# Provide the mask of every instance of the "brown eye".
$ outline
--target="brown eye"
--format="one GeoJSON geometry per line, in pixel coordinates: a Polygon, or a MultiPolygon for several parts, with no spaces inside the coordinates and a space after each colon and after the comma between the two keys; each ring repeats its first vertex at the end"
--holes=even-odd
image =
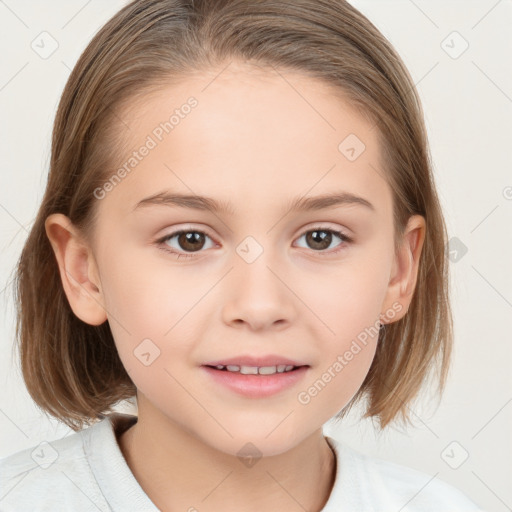
{"type": "MultiPolygon", "coordinates": [[[[338,238],[343,242],[334,247],[344,246],[345,242],[349,242],[352,240],[341,232],[335,230],[324,228],[315,228],[304,233],[301,237],[305,237],[306,243],[309,248],[319,252],[325,252],[331,245],[335,238],[338,238]]],[[[331,252],[337,252],[336,250],[331,252]]]]}
{"type": "Polygon", "coordinates": [[[327,249],[330,245],[332,241],[332,234],[325,230],[316,230],[310,231],[306,234],[306,241],[310,247],[318,250],[322,250],[327,249]]]}
{"type": "Polygon", "coordinates": [[[204,245],[205,240],[205,236],[202,232],[189,231],[187,232],[182,232],[177,235],[177,242],[181,249],[188,251],[197,251],[201,249],[204,245]]]}
{"type": "MultiPolygon", "coordinates": [[[[170,234],[158,240],[158,244],[162,245],[162,249],[172,253],[181,257],[192,257],[194,254],[186,254],[201,252],[202,249],[210,247],[205,245],[208,239],[212,240],[207,234],[201,231],[193,230],[181,230],[170,234]]],[[[211,248],[214,244],[211,242],[210,246],[211,248]]]]}
{"type": "MultiPolygon", "coordinates": [[[[202,249],[214,247],[214,244],[210,236],[201,231],[189,229],[190,230],[179,230],[164,237],[157,241],[161,249],[172,254],[178,258],[191,258],[195,256],[195,253],[202,253],[202,249]],[[211,240],[211,246],[205,246],[207,239],[211,240]]],[[[339,231],[328,228],[318,227],[314,229],[306,231],[300,238],[305,237],[307,246],[311,250],[325,256],[333,255],[344,249],[346,245],[352,242],[351,238],[339,231]],[[335,250],[327,250],[337,237],[342,242],[335,246],[335,250]]]]}

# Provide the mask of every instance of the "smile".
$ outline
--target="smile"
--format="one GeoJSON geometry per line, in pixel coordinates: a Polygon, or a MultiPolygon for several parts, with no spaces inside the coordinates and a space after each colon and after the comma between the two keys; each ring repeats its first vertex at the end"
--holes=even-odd
{"type": "Polygon", "coordinates": [[[228,366],[220,365],[212,366],[204,365],[200,367],[207,373],[211,383],[216,387],[217,385],[234,393],[250,398],[263,398],[282,393],[286,390],[295,386],[302,380],[310,368],[308,365],[304,366],[283,365],[258,367],[250,366],[226,365],[228,366]]]}
{"type": "Polygon", "coordinates": [[[225,370],[231,372],[238,372],[242,374],[249,375],[254,375],[258,374],[263,375],[269,375],[277,373],[289,372],[299,367],[291,365],[265,366],[260,367],[256,366],[249,366],[227,365],[217,365],[214,367],[218,370],[225,370]]]}

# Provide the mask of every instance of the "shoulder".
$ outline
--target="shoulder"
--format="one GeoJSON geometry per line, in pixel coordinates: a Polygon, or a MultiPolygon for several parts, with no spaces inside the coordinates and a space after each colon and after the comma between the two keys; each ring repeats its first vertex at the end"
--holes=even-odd
{"type": "Polygon", "coordinates": [[[108,510],[91,470],[84,450],[83,435],[87,430],[99,427],[95,425],[84,430],[76,432],[54,441],[48,442],[44,441],[36,445],[0,459],[0,512],[10,512],[37,511],[42,512],[60,510],[65,503],[73,504],[73,510],[108,510]]]}
{"type": "Polygon", "coordinates": [[[434,510],[438,511],[447,510],[460,512],[483,511],[459,489],[438,478],[437,473],[432,475],[395,463],[378,458],[373,458],[366,456],[361,456],[368,472],[381,481],[383,486],[406,504],[407,502],[407,510],[420,512],[434,510]]]}
{"type": "Polygon", "coordinates": [[[329,441],[334,447],[340,462],[340,477],[350,478],[357,481],[358,493],[363,496],[364,506],[369,510],[401,510],[401,512],[485,512],[460,490],[438,478],[437,473],[432,475],[389,461],[366,455],[337,440],[329,437],[329,441]]]}

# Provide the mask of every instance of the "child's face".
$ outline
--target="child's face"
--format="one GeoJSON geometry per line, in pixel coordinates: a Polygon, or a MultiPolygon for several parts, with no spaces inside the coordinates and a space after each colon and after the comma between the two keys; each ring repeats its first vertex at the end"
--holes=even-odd
{"type": "MultiPolygon", "coordinates": [[[[397,303],[390,281],[397,269],[393,247],[392,196],[380,162],[376,130],[319,82],[290,73],[260,72],[232,64],[225,70],[195,78],[134,103],[129,111],[120,112],[127,140],[127,160],[137,151],[137,165],[98,202],[99,214],[94,246],[101,296],[121,359],[139,391],[139,405],[145,413],[168,419],[213,447],[234,454],[249,440],[267,455],[289,449],[316,431],[350,401],[364,380],[376,351],[377,335],[361,340],[397,303]],[[202,364],[242,356],[279,355],[310,366],[292,386],[265,397],[249,397],[233,391],[213,378],[202,364]],[[135,206],[144,198],[163,192],[204,196],[232,205],[233,214],[165,205],[135,206]],[[373,205],[373,209],[355,202],[312,211],[287,211],[292,199],[343,192],[360,196],[373,205]],[[366,145],[364,152],[356,144],[353,162],[337,147],[352,133],[366,145]],[[158,245],[157,240],[181,229],[205,232],[205,237],[177,236],[158,245]],[[169,133],[157,128],[175,113],[174,126],[169,133]],[[340,230],[354,241],[346,242],[324,229],[340,230]],[[176,258],[166,248],[193,256],[176,258]],[[191,96],[197,100],[197,106],[183,107],[191,96]]],[[[402,315],[393,310],[394,321],[402,315]]]]}

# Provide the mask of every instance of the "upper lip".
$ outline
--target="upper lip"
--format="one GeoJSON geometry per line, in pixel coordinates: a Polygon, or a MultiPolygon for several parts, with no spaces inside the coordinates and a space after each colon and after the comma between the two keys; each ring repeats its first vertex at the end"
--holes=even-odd
{"type": "Polygon", "coordinates": [[[282,365],[305,366],[310,366],[305,364],[288,358],[283,356],[276,355],[256,356],[243,355],[229,358],[225,358],[207,362],[202,365],[207,366],[214,366],[221,365],[225,366],[230,365],[257,367],[265,367],[282,365]]]}

